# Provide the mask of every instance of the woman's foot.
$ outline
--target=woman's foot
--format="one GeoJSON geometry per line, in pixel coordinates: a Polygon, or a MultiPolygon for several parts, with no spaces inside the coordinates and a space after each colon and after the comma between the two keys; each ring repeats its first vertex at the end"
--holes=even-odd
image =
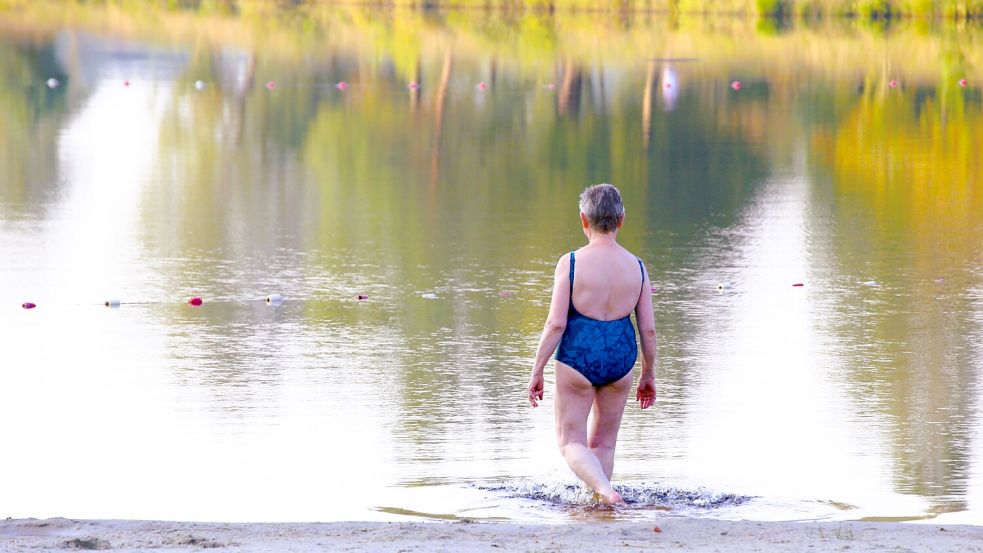
{"type": "Polygon", "coordinates": [[[608,504],[619,504],[624,502],[622,497],[619,493],[612,489],[607,493],[598,493],[603,503],[608,504]]]}

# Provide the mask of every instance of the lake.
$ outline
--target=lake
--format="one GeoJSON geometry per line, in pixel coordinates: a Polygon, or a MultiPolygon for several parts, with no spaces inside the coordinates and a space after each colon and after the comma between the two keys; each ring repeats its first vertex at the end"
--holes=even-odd
{"type": "Polygon", "coordinates": [[[60,11],[38,5],[0,11],[0,329],[5,347],[0,370],[0,420],[4,421],[2,516],[248,521],[422,520],[646,520],[670,515],[761,520],[921,520],[983,524],[983,39],[980,26],[939,22],[783,21],[646,14],[380,10],[359,7],[174,11],[67,3],[60,11]],[[624,194],[627,216],[619,241],[644,260],[652,277],[659,345],[657,405],[643,413],[630,399],[616,457],[615,484],[630,502],[614,511],[596,507],[563,463],[553,439],[553,371],[548,367],[545,403],[535,411],[525,402],[526,387],[559,256],[584,244],[576,208],[580,190],[596,182],[613,182],[624,194]]]}

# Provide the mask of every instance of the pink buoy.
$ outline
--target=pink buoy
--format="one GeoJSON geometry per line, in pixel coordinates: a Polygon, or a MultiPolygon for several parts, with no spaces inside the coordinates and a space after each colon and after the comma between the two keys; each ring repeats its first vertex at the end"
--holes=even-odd
{"type": "Polygon", "coordinates": [[[511,297],[513,294],[513,292],[507,290],[503,290],[498,293],[499,296],[503,298],[511,297]]]}
{"type": "Polygon", "coordinates": [[[276,85],[276,84],[273,80],[269,81],[265,85],[268,90],[272,90],[275,89],[276,85]]]}
{"type": "Polygon", "coordinates": [[[26,302],[22,303],[22,308],[25,309],[34,309],[36,306],[36,304],[31,302],[26,302]]]}
{"type": "Polygon", "coordinates": [[[129,87],[130,85],[130,81],[128,80],[124,80],[123,83],[124,87],[129,87]]]}
{"type": "Polygon", "coordinates": [[[549,90],[554,90],[555,88],[555,84],[553,83],[548,83],[544,86],[549,90]]]}
{"type": "Polygon", "coordinates": [[[791,285],[794,287],[803,287],[804,285],[804,283],[795,283],[791,285]]]}
{"type": "Polygon", "coordinates": [[[890,89],[891,88],[897,88],[898,84],[898,81],[893,79],[889,82],[890,89]]]}
{"type": "Polygon", "coordinates": [[[362,294],[358,294],[356,297],[357,300],[362,301],[367,300],[369,297],[366,295],[362,294]]]}
{"type": "Polygon", "coordinates": [[[340,81],[334,86],[339,90],[343,91],[348,88],[348,84],[344,81],[340,81]]]}
{"type": "Polygon", "coordinates": [[[655,294],[656,292],[657,294],[657,287],[655,286],[651,286],[651,293],[655,294]]]}
{"type": "Polygon", "coordinates": [[[417,90],[421,87],[420,86],[417,82],[411,82],[408,84],[408,88],[411,90],[417,90]]]}
{"type": "Polygon", "coordinates": [[[192,305],[193,306],[200,306],[204,303],[201,297],[193,297],[188,300],[188,304],[192,305]]]}
{"type": "Polygon", "coordinates": [[[742,84],[740,81],[736,80],[730,84],[730,86],[734,91],[738,91],[742,89],[742,84]]]}
{"type": "Polygon", "coordinates": [[[667,82],[664,84],[664,88],[669,89],[673,88],[672,87],[672,83],[671,82],[667,82]]]}
{"type": "Polygon", "coordinates": [[[486,90],[488,87],[487,83],[483,82],[479,82],[477,86],[478,89],[482,90],[486,90]]]}
{"type": "Polygon", "coordinates": [[[958,82],[959,86],[962,87],[966,87],[968,83],[966,79],[960,79],[958,82]]]}

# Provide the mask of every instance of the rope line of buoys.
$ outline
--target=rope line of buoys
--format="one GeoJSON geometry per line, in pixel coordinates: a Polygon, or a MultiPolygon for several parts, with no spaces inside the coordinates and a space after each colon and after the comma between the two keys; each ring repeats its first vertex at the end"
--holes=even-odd
{"type": "MultiPolygon", "coordinates": [[[[59,79],[52,77],[44,81],[47,87],[53,89],[58,88],[62,83],[59,79]]],[[[345,91],[352,85],[344,80],[339,80],[331,86],[340,91],[345,91]]],[[[745,86],[741,80],[731,80],[728,85],[733,91],[738,92],[745,86]]],[[[199,79],[194,81],[193,87],[201,92],[208,87],[208,82],[199,79]]],[[[407,90],[416,91],[422,89],[422,84],[412,80],[406,86],[407,90]]],[[[275,80],[269,80],[262,86],[271,91],[277,90],[278,84],[275,80]]],[[[487,82],[481,81],[475,84],[475,89],[482,91],[488,90],[490,86],[487,82]]],[[[898,88],[901,84],[898,79],[890,79],[886,84],[892,89],[898,88]]],[[[959,87],[965,88],[970,84],[966,78],[961,78],[955,82],[959,87]]],[[[673,81],[667,81],[662,86],[667,89],[673,89],[677,84],[673,81]]],[[[556,85],[551,82],[542,86],[548,90],[556,90],[556,85]]],[[[132,81],[128,79],[122,81],[123,87],[131,87],[132,81]]]]}
{"type": "MultiPolygon", "coordinates": [[[[124,302],[117,298],[108,298],[100,304],[109,308],[118,308],[124,305],[161,305],[170,302],[162,301],[130,301],[124,302]]],[[[269,305],[274,307],[282,305],[286,299],[284,295],[277,293],[271,293],[264,297],[246,301],[262,301],[269,305]]],[[[192,296],[185,302],[191,307],[202,307],[205,302],[202,296],[192,296]]],[[[878,288],[882,286],[880,282],[873,280],[859,281],[855,284],[863,287],[878,288]]],[[[516,292],[512,290],[501,290],[496,293],[498,297],[505,299],[515,296],[516,292]]],[[[420,298],[430,300],[441,299],[435,292],[425,292],[420,294],[420,298]]],[[[732,284],[727,282],[716,283],[717,292],[721,292],[732,288],[732,284]]],[[[35,302],[26,301],[21,304],[22,309],[29,310],[39,307],[35,302]]],[[[360,293],[352,298],[359,303],[369,300],[369,295],[360,293]]],[[[805,288],[805,282],[794,282],[790,285],[795,288],[805,288]]],[[[934,284],[943,284],[947,281],[942,277],[933,279],[934,284]]],[[[656,294],[660,290],[653,284],[650,289],[652,294],[656,294]]],[[[224,300],[219,302],[238,302],[244,300],[224,300]]],[[[86,305],[84,304],[71,304],[75,305],[86,305]]]]}

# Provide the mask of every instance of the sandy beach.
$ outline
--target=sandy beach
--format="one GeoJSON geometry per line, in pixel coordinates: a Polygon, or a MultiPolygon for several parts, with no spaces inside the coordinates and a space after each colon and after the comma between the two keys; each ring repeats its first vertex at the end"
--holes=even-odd
{"type": "Polygon", "coordinates": [[[111,550],[116,551],[195,551],[203,549],[250,552],[322,551],[466,552],[489,551],[604,551],[608,550],[768,552],[814,551],[983,552],[983,526],[849,522],[808,523],[727,521],[670,517],[656,523],[594,523],[546,525],[504,523],[340,522],[327,523],[239,524],[145,521],[81,520],[55,519],[10,519],[0,522],[1,551],[111,550]]]}

